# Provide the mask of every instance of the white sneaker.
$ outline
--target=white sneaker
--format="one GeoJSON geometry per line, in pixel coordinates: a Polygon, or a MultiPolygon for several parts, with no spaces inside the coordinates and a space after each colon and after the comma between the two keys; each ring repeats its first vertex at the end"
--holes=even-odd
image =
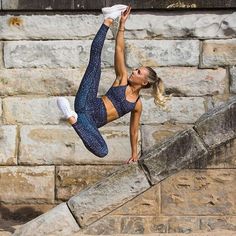
{"type": "Polygon", "coordinates": [[[122,14],[120,13],[126,10],[128,6],[126,5],[121,4],[117,4],[110,7],[106,7],[102,8],[102,12],[104,17],[104,19],[108,19],[109,18],[114,20],[122,14]]]}
{"type": "Polygon", "coordinates": [[[67,119],[72,116],[77,120],[77,113],[71,110],[69,102],[66,98],[62,97],[59,97],[57,100],[57,104],[59,109],[60,109],[63,114],[65,119],[67,119]]]}

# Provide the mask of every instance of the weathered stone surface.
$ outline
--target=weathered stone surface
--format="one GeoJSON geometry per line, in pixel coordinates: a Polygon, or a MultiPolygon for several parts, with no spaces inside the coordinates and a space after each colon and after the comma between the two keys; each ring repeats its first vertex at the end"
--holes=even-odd
{"type": "Polygon", "coordinates": [[[195,162],[189,165],[189,168],[195,168],[193,169],[204,168],[211,168],[209,169],[218,168],[235,168],[236,166],[236,142],[235,140],[231,140],[217,147],[207,156],[199,159],[195,162]]]}
{"type": "Polygon", "coordinates": [[[196,122],[194,126],[194,128],[209,148],[214,148],[221,144],[230,140],[236,137],[236,97],[231,98],[228,102],[221,105],[210,110],[201,116],[196,122]]]}
{"type": "Polygon", "coordinates": [[[67,200],[74,195],[78,193],[87,187],[99,181],[114,172],[115,166],[107,165],[82,165],[80,166],[60,166],[56,167],[56,198],[62,200],[67,200]]]}
{"type": "MultiPolygon", "coordinates": [[[[91,43],[91,40],[66,41],[60,40],[62,41],[20,41],[9,41],[4,44],[4,59],[6,68],[15,68],[36,67],[53,68],[64,67],[68,68],[83,67],[87,66],[88,62],[91,43]]],[[[127,67],[136,67],[142,64],[152,66],[181,65],[198,65],[199,51],[199,42],[196,40],[156,40],[141,42],[138,40],[127,40],[127,67]]],[[[102,67],[109,67],[114,65],[114,41],[105,43],[102,55],[102,67]]]]}
{"type": "Polygon", "coordinates": [[[111,213],[110,215],[117,215],[136,216],[156,216],[160,214],[161,201],[160,196],[160,185],[156,185],[151,188],[125,204],[116,210],[111,213]]]}
{"type": "Polygon", "coordinates": [[[200,219],[200,228],[201,230],[206,232],[207,231],[220,230],[224,229],[225,230],[236,231],[236,217],[234,216],[220,216],[216,217],[212,216],[201,216],[200,219]]]}
{"type": "Polygon", "coordinates": [[[2,99],[0,97],[0,125],[2,122],[2,99]]]}
{"type": "Polygon", "coordinates": [[[151,148],[153,145],[158,144],[162,144],[160,143],[166,140],[178,132],[184,130],[184,129],[192,127],[192,125],[183,124],[179,124],[163,123],[165,124],[155,125],[143,125],[141,126],[142,140],[142,151],[144,152],[151,148]]]}
{"type": "Polygon", "coordinates": [[[231,140],[215,148],[209,156],[204,159],[200,160],[199,161],[199,162],[194,165],[190,166],[193,168],[235,168],[236,166],[236,142],[235,140],[231,140]]]}
{"type": "Polygon", "coordinates": [[[148,40],[144,41],[136,40],[131,40],[126,42],[127,52],[127,65],[130,67],[136,67],[140,66],[140,64],[148,66],[167,66],[174,65],[181,66],[179,65],[190,66],[194,66],[198,65],[199,61],[199,41],[195,40],[148,40]]]}
{"type": "MultiPolygon", "coordinates": [[[[20,150],[19,163],[24,164],[65,164],[121,164],[128,160],[131,154],[131,150],[129,138],[129,128],[126,126],[116,126],[102,127],[100,130],[107,144],[109,153],[105,158],[99,158],[87,150],[81,140],[72,127],[60,126],[52,126],[48,125],[46,126],[22,126],[20,133],[21,142],[20,145],[20,150]]],[[[140,150],[140,143],[139,148],[140,150]]]]}
{"type": "Polygon", "coordinates": [[[31,236],[33,235],[38,236],[47,235],[70,236],[74,233],[79,232],[80,228],[76,222],[69,209],[66,203],[62,203],[48,212],[38,217],[24,225],[15,231],[13,235],[16,236],[31,236]]]}
{"type": "Polygon", "coordinates": [[[196,13],[192,11],[190,12],[185,11],[183,12],[174,12],[166,12],[164,13],[158,12],[158,14],[146,14],[142,15],[138,14],[131,14],[129,21],[128,20],[126,26],[127,32],[126,30],[125,36],[129,38],[137,38],[141,39],[146,38],[176,38],[181,37],[196,38],[194,37],[203,38],[220,38],[235,37],[236,33],[235,28],[236,16],[235,11],[227,14],[219,14],[216,12],[200,12],[196,13]]]}
{"type": "Polygon", "coordinates": [[[212,170],[208,170],[184,170],[167,179],[161,183],[161,194],[162,204],[161,213],[164,215],[228,215],[234,215],[236,211],[236,204],[235,200],[236,196],[236,187],[235,183],[236,177],[236,169],[222,169],[212,170]]]}
{"type": "Polygon", "coordinates": [[[230,83],[231,81],[230,86],[230,92],[232,93],[236,93],[236,66],[231,68],[230,69],[230,74],[231,80],[230,83]]]}
{"type": "MultiPolygon", "coordinates": [[[[193,67],[171,67],[171,69],[168,67],[161,68],[156,68],[156,73],[157,71],[158,76],[162,78],[167,92],[168,94],[173,93],[179,96],[193,96],[214,95],[228,93],[229,89],[229,80],[227,74],[226,69],[222,68],[214,69],[200,69],[193,67]]],[[[151,94],[151,89],[144,89],[143,92],[147,92],[151,94]]]]}
{"type": "Polygon", "coordinates": [[[5,9],[17,9],[19,1],[20,0],[2,0],[2,8],[5,9]]]}
{"type": "Polygon", "coordinates": [[[60,95],[75,95],[79,87],[80,82],[83,74],[83,70],[71,69],[11,69],[2,69],[0,72],[0,96],[27,95],[51,95],[55,96],[60,95]]]}
{"type": "Polygon", "coordinates": [[[138,216],[112,216],[108,215],[96,222],[89,226],[81,232],[81,235],[120,235],[118,234],[133,235],[148,234],[152,233],[156,235],[159,235],[159,233],[167,233],[168,231],[168,218],[166,217],[162,217],[144,216],[146,217],[138,216]]]}
{"type": "Polygon", "coordinates": [[[27,167],[21,166],[13,166],[9,167],[0,167],[0,197],[2,202],[9,203],[27,203],[25,202],[32,203],[53,203],[54,199],[54,166],[49,166],[47,167],[45,166],[27,167]]]}
{"type": "Polygon", "coordinates": [[[4,59],[6,68],[36,68],[34,67],[51,68],[65,67],[69,68],[82,67],[88,64],[88,60],[89,54],[91,41],[87,40],[81,41],[65,41],[60,41],[13,41],[9,41],[4,44],[4,59]]]}
{"type": "MultiPolygon", "coordinates": [[[[206,13],[185,12],[180,13],[176,12],[169,12],[154,14],[132,14],[126,24],[126,29],[125,37],[131,39],[137,38],[138,39],[169,38],[181,38],[185,37],[198,38],[228,38],[236,36],[235,26],[236,16],[235,12],[220,14],[216,12],[206,13]],[[139,20],[141,16],[143,20],[139,20]]],[[[0,28],[1,34],[0,39],[8,39],[12,40],[17,39],[75,39],[92,38],[95,34],[102,21],[102,15],[82,14],[84,15],[52,15],[48,16],[44,15],[31,15],[33,16],[22,15],[18,16],[22,21],[22,26],[9,26],[8,21],[14,15],[8,15],[0,16],[0,28]],[[58,26],[58,22],[60,22],[60,26],[58,26]]],[[[11,1],[4,2],[10,4],[11,1]]]]}
{"type": "MultiPolygon", "coordinates": [[[[9,25],[9,22],[14,15],[6,15],[0,16],[0,30],[1,34],[0,39],[16,40],[23,39],[86,39],[93,39],[102,22],[103,18],[102,15],[89,15],[85,14],[75,15],[61,15],[31,15],[29,16],[25,15],[21,15],[17,18],[22,22],[20,26],[9,25]],[[60,25],[57,23],[60,22],[60,25]]],[[[107,38],[111,38],[112,34],[109,30],[108,33],[107,38]]]]}
{"type": "Polygon", "coordinates": [[[185,168],[187,165],[203,156],[207,155],[207,151],[199,138],[196,133],[193,129],[186,129],[188,130],[181,131],[176,134],[160,145],[159,144],[155,145],[152,149],[142,156],[140,160],[140,163],[143,167],[145,171],[149,176],[152,184],[157,184],[162,180],[175,173],[181,169],[185,168]]]}
{"type": "Polygon", "coordinates": [[[16,138],[17,133],[16,126],[0,126],[0,165],[8,165],[17,164],[16,149],[16,144],[17,136],[16,138]]]}
{"type": "MultiPolygon", "coordinates": [[[[19,123],[26,124],[59,124],[62,115],[57,106],[56,99],[58,98],[54,97],[48,97],[42,98],[32,97],[34,98],[28,97],[8,97],[3,99],[4,120],[6,124],[15,124],[19,123]]],[[[73,108],[74,97],[68,97],[68,98],[73,108]]]]}
{"type": "Polygon", "coordinates": [[[3,56],[3,44],[0,40],[0,68],[3,68],[4,67],[3,56]]]}
{"type": "Polygon", "coordinates": [[[158,106],[154,104],[154,99],[149,97],[143,97],[142,99],[143,105],[143,109],[141,119],[141,123],[146,124],[152,124],[163,123],[167,121],[173,122],[184,123],[193,123],[204,113],[206,108],[205,105],[206,101],[201,97],[172,97],[170,101],[169,99],[166,104],[166,110],[164,110],[158,106]]]}
{"type": "Polygon", "coordinates": [[[110,176],[94,185],[82,191],[77,195],[73,197],[68,201],[68,205],[80,226],[84,227],[94,222],[103,216],[107,214],[113,210],[117,208],[129,200],[148,189],[150,186],[143,172],[139,168],[136,163],[132,165],[124,165],[110,176]]]}
{"type": "Polygon", "coordinates": [[[169,217],[168,222],[168,233],[182,233],[189,234],[195,232],[199,230],[199,220],[197,217],[185,216],[187,217],[177,216],[175,217],[169,217]]]}
{"type": "Polygon", "coordinates": [[[48,211],[54,207],[56,207],[56,204],[32,204],[28,203],[24,204],[5,204],[1,203],[0,208],[0,232],[1,232],[3,225],[2,227],[1,221],[4,220],[9,223],[8,224],[10,229],[12,223],[13,224],[16,225],[16,224],[20,225],[26,223],[31,220],[48,211]]]}
{"type": "Polygon", "coordinates": [[[235,65],[236,63],[236,39],[228,39],[226,40],[207,40],[203,42],[203,46],[202,59],[200,63],[200,65],[202,68],[224,66],[231,65],[235,65]]]}

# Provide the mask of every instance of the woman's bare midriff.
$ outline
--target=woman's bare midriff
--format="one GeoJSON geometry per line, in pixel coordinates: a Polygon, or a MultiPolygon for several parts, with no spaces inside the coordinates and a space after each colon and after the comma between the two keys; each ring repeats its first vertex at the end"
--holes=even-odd
{"type": "Polygon", "coordinates": [[[107,121],[110,122],[118,118],[119,118],[119,116],[116,109],[113,104],[107,96],[103,95],[102,98],[103,101],[107,112],[107,121]]]}

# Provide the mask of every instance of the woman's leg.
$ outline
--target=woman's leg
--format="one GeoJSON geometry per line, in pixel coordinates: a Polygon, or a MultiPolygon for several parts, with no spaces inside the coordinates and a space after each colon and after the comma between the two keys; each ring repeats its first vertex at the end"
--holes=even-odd
{"type": "Polygon", "coordinates": [[[89,63],[86,70],[81,82],[80,86],[77,92],[74,105],[75,111],[78,113],[85,110],[89,106],[88,101],[96,98],[97,96],[98,88],[100,80],[101,70],[101,56],[102,50],[106,36],[109,26],[112,22],[112,20],[108,19],[104,21],[104,22],[101,26],[96,35],[92,43],[90,51],[90,58],[89,63]]]}
{"type": "Polygon", "coordinates": [[[91,118],[92,117],[88,116],[84,113],[80,113],[79,115],[78,113],[78,118],[76,123],[72,124],[72,126],[83,142],[86,148],[95,155],[99,157],[103,157],[107,155],[108,153],[108,149],[105,141],[101,135],[95,123],[91,118]]]}
{"type": "Polygon", "coordinates": [[[112,21],[113,20],[107,19],[102,25],[96,35],[92,43],[90,53],[90,58],[88,66],[85,73],[83,77],[78,91],[76,95],[74,106],[75,110],[78,115],[77,122],[72,116],[68,119],[72,126],[83,142],[86,148],[95,155],[99,157],[103,157],[107,155],[108,149],[105,141],[101,135],[98,129],[96,124],[91,116],[88,111],[100,108],[94,108],[95,103],[93,102],[97,97],[98,88],[100,80],[101,70],[101,54],[107,32],[112,21]]]}

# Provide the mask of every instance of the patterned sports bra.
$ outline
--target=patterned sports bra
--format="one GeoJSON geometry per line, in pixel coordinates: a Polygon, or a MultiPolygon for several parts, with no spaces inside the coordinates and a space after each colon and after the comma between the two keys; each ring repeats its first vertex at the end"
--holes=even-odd
{"type": "Polygon", "coordinates": [[[131,111],[135,108],[136,102],[137,102],[139,98],[139,96],[135,102],[130,102],[126,100],[126,96],[125,92],[126,92],[127,85],[121,85],[119,86],[114,86],[109,89],[105,95],[106,96],[108,97],[113,104],[116,109],[119,116],[120,117],[131,111]]]}

